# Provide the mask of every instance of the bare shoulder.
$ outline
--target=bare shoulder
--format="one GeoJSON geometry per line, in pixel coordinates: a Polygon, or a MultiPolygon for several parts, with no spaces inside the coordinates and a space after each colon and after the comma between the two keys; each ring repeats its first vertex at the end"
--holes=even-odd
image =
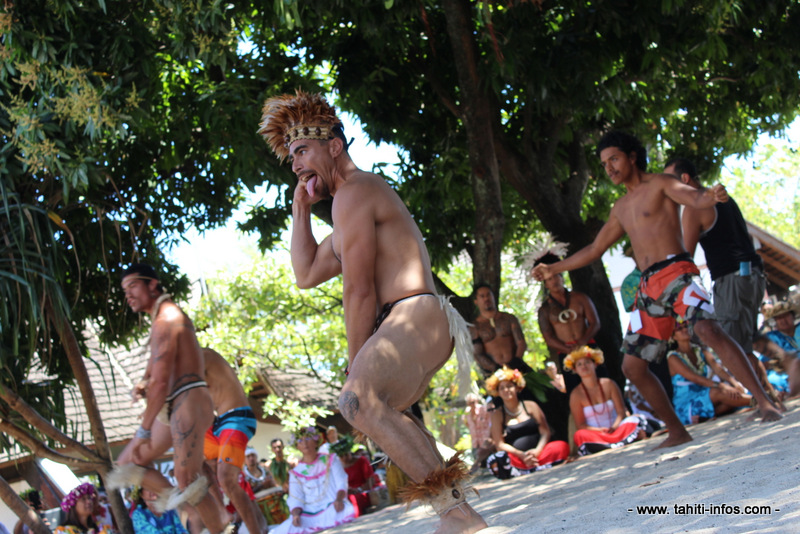
{"type": "Polygon", "coordinates": [[[599,381],[602,387],[606,391],[611,391],[615,390],[620,391],[620,389],[616,382],[609,378],[601,377],[599,381]]]}

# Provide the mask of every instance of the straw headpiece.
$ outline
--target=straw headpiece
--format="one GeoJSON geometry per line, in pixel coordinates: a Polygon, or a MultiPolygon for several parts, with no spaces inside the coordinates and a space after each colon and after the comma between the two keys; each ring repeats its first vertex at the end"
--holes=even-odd
{"type": "Polygon", "coordinates": [[[281,160],[285,160],[289,155],[289,147],[293,141],[300,139],[330,140],[337,134],[336,129],[343,134],[343,124],[336,114],[335,108],[328,103],[322,95],[308,93],[298,89],[295,95],[286,94],[269,98],[264,104],[262,111],[262,117],[258,133],[262,135],[273,151],[281,160]]]}
{"type": "Polygon", "coordinates": [[[583,346],[568,354],[565,358],[562,365],[563,365],[564,369],[574,372],[574,366],[576,361],[583,358],[589,358],[593,360],[597,366],[604,362],[604,357],[602,351],[599,349],[594,349],[588,346],[583,346]]]}
{"type": "Polygon", "coordinates": [[[506,366],[503,366],[487,379],[485,383],[487,391],[491,395],[497,395],[500,382],[504,381],[508,381],[512,382],[521,390],[525,388],[526,382],[520,371],[516,369],[511,369],[506,366]]]}

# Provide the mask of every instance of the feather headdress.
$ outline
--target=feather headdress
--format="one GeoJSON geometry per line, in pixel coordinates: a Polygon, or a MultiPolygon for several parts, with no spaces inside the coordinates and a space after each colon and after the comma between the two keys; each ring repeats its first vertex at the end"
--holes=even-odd
{"type": "Polygon", "coordinates": [[[343,136],[343,124],[336,114],[335,108],[328,103],[322,95],[308,93],[298,89],[295,95],[286,94],[269,98],[264,104],[262,111],[262,116],[258,133],[262,135],[273,151],[281,160],[285,160],[289,155],[289,147],[296,139],[310,139],[325,140],[332,139],[336,134],[336,128],[343,136]]]}
{"type": "Polygon", "coordinates": [[[528,253],[521,255],[518,259],[519,265],[523,268],[526,273],[530,273],[531,269],[540,263],[551,264],[560,260],[565,257],[568,251],[569,244],[560,242],[555,240],[552,235],[548,233],[539,241],[532,244],[532,248],[528,253]]]}

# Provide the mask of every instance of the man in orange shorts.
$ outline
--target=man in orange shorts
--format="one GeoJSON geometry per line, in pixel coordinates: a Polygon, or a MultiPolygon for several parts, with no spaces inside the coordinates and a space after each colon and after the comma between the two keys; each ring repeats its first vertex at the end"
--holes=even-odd
{"type": "Polygon", "coordinates": [[[217,414],[212,425],[205,434],[204,454],[207,461],[216,463],[216,472],[218,483],[229,498],[248,530],[251,534],[267,532],[266,520],[253,501],[255,497],[247,484],[245,489],[240,482],[247,444],[256,432],[256,420],[255,415],[249,405],[248,399],[234,370],[222,356],[212,349],[206,348],[203,351],[205,362],[205,377],[217,414]]]}

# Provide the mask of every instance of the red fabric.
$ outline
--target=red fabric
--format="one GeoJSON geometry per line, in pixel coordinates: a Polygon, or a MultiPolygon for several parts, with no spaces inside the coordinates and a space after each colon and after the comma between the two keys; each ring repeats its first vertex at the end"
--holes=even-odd
{"type": "Polygon", "coordinates": [[[577,430],[574,435],[574,440],[576,447],[580,447],[583,443],[606,443],[611,444],[618,443],[622,441],[638,428],[637,424],[633,422],[621,424],[616,430],[610,433],[605,433],[593,430],[583,429],[577,430]]]}
{"type": "Polygon", "coordinates": [[[348,476],[348,488],[355,489],[366,485],[367,481],[374,475],[374,470],[365,456],[359,456],[351,466],[344,468],[348,476]]]}
{"type": "MultiPolygon", "coordinates": [[[[684,274],[699,275],[699,270],[692,261],[679,261],[668,265],[647,278],[639,287],[639,291],[657,301],[662,294],[675,279],[684,274]]],[[[674,331],[675,321],[674,316],[658,317],[652,317],[644,310],[640,315],[642,326],[636,333],[645,335],[652,338],[665,341],[670,339],[674,331]]],[[[672,306],[674,313],[680,317],[685,317],[689,307],[698,307],[703,303],[711,303],[710,297],[704,289],[693,282],[682,289],[676,298],[672,306]]],[[[628,332],[632,331],[629,323],[628,332]]]]}
{"type": "Polygon", "coordinates": [[[359,508],[356,496],[351,494],[352,495],[348,495],[348,500],[350,501],[354,508],[355,514],[355,518],[358,518],[361,514],[361,512],[359,508]]]}
{"type": "MultiPolygon", "coordinates": [[[[539,465],[545,465],[560,461],[566,460],[569,455],[569,446],[565,441],[556,440],[547,443],[542,450],[537,458],[539,465]]],[[[526,465],[521,458],[512,453],[508,455],[512,466],[518,469],[525,470],[529,470],[533,468],[526,465]]]]}

